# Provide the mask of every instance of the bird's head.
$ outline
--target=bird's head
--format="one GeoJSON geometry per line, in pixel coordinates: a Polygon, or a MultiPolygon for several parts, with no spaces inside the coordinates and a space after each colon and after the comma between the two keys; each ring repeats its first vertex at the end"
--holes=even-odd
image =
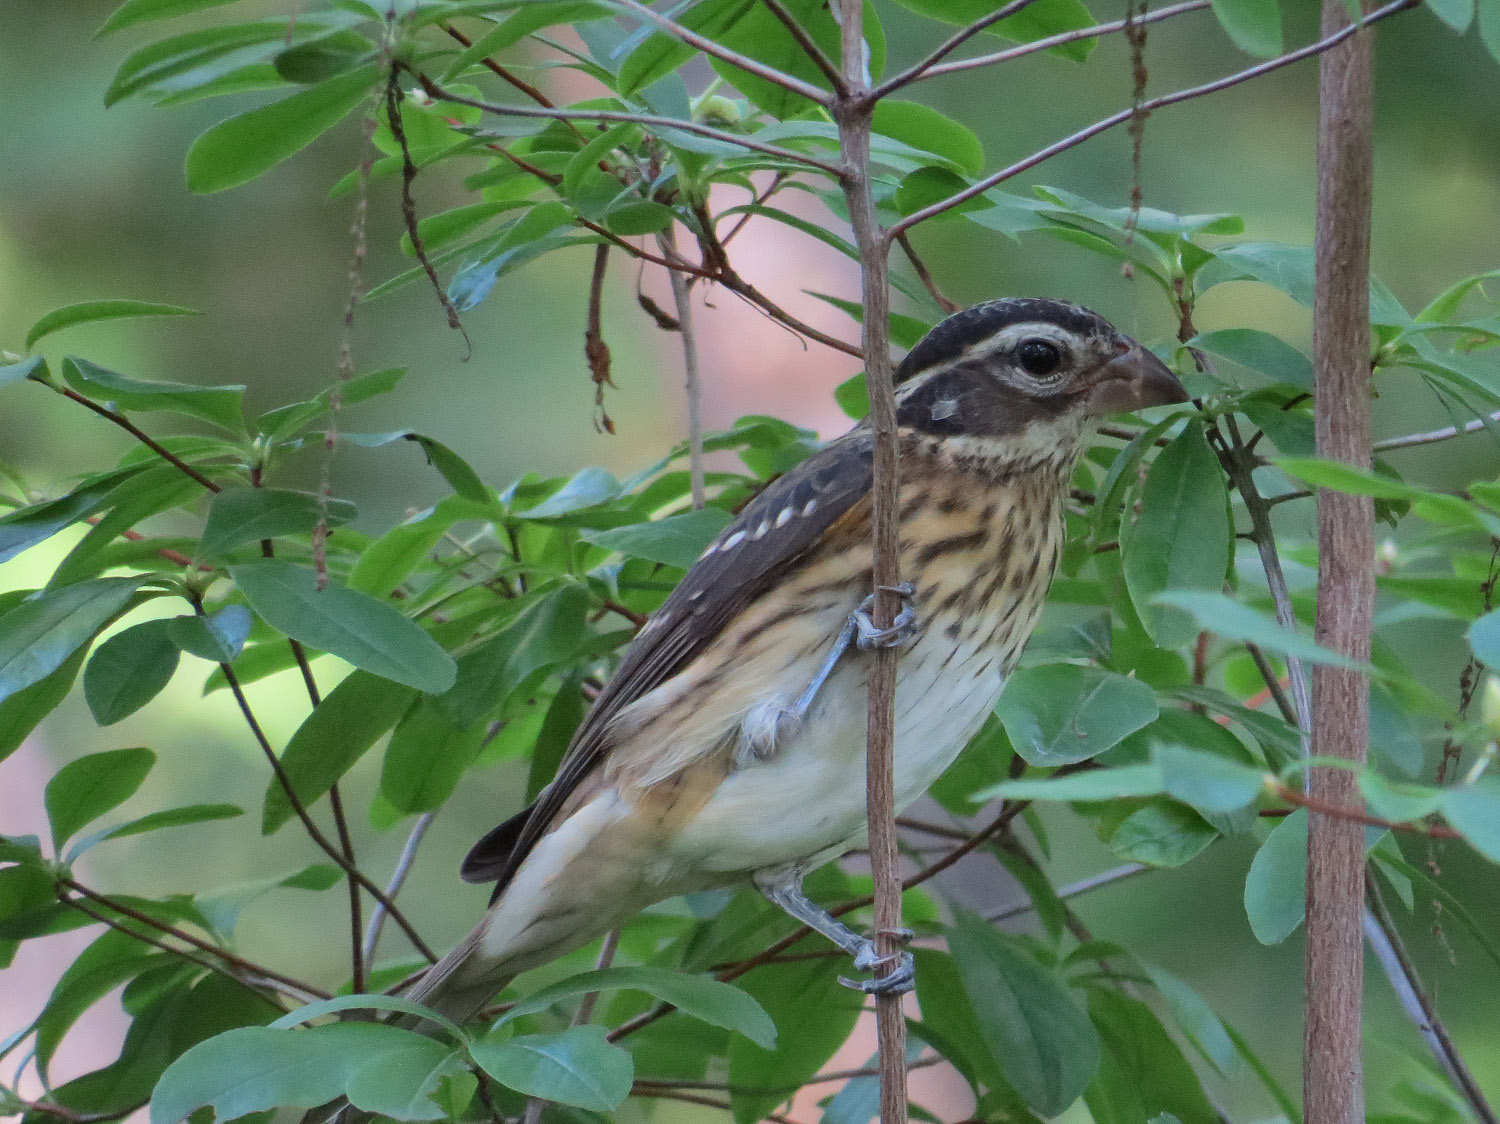
{"type": "Polygon", "coordinates": [[[964,438],[975,451],[1024,460],[1069,460],[1098,416],[1188,400],[1186,389],[1162,361],[1099,315],[1076,305],[1047,299],[1015,298],[985,302],[949,317],[928,333],[904,359],[895,373],[899,424],[903,429],[938,438],[964,438]]]}

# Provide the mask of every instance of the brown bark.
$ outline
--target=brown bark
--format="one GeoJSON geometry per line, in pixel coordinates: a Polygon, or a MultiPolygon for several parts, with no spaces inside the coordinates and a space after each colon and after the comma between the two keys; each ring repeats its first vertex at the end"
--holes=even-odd
{"type": "MultiPolygon", "coordinates": [[[[1314,333],[1317,453],[1363,469],[1371,464],[1368,290],[1372,167],[1372,31],[1363,28],[1321,56],[1314,333]]],[[[1308,848],[1304,1101],[1307,1124],[1360,1124],[1364,1119],[1361,1045],[1364,828],[1358,822],[1311,813],[1308,848]]],[[[1319,643],[1364,663],[1369,658],[1374,596],[1372,499],[1318,490],[1319,559],[1315,634],[1319,643]]],[[[1320,665],[1313,674],[1312,752],[1362,763],[1368,754],[1368,683],[1359,672],[1320,665]]],[[[1320,767],[1309,772],[1309,796],[1316,801],[1348,806],[1360,803],[1354,772],[1320,767]]],[[[1324,0],[1323,31],[1329,35],[1349,23],[1343,0],[1324,0]]]]}

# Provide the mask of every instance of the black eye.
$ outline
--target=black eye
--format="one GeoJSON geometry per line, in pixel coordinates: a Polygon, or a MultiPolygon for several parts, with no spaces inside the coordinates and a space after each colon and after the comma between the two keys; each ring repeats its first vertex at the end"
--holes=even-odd
{"type": "Polygon", "coordinates": [[[1019,362],[1026,371],[1035,376],[1044,376],[1055,372],[1062,362],[1063,356],[1061,349],[1050,341],[1039,338],[1031,338],[1022,341],[1017,348],[1016,355],[1019,362]]]}

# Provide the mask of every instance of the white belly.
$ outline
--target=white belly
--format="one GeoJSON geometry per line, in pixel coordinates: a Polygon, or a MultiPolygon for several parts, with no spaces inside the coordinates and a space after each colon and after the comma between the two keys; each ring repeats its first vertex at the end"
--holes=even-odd
{"type": "MultiPolygon", "coordinates": [[[[675,839],[661,873],[666,881],[696,874],[748,872],[793,862],[820,862],[861,844],[866,828],[866,677],[870,658],[857,651],[848,652],[825,684],[801,729],[783,739],[767,759],[749,761],[726,778],[698,814],[675,839]]],[[[949,765],[991,712],[1002,688],[1000,652],[966,636],[960,643],[928,632],[902,658],[897,690],[894,765],[895,801],[898,812],[922,794],[949,765]]]]}

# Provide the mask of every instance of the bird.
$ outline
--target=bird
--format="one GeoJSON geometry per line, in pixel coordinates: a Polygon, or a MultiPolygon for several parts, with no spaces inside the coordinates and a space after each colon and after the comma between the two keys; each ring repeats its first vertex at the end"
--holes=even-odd
{"type": "Polygon", "coordinates": [[[1100,416],[1189,399],[1167,364],[1098,315],[1078,305],[1045,298],[1003,298],[978,304],[944,319],[913,347],[896,369],[901,613],[888,629],[871,623],[873,430],[863,421],[772,482],[716,537],[635,637],[577,730],[554,778],[532,804],[482,837],[462,862],[463,880],[496,883],[489,907],[476,927],[408,992],[410,999],[459,1023],[476,1015],[517,975],[583,946],[657,901],[682,893],[749,882],[774,904],[834,941],[876,978],[845,982],[874,993],[912,987],[912,957],[884,963],[872,942],[820,909],[800,889],[805,873],[861,845],[866,838],[865,751],[869,648],[899,644],[893,768],[897,811],[909,805],[947,768],[992,711],[1040,615],[1064,542],[1063,512],[1072,474],[1100,416]]]}

